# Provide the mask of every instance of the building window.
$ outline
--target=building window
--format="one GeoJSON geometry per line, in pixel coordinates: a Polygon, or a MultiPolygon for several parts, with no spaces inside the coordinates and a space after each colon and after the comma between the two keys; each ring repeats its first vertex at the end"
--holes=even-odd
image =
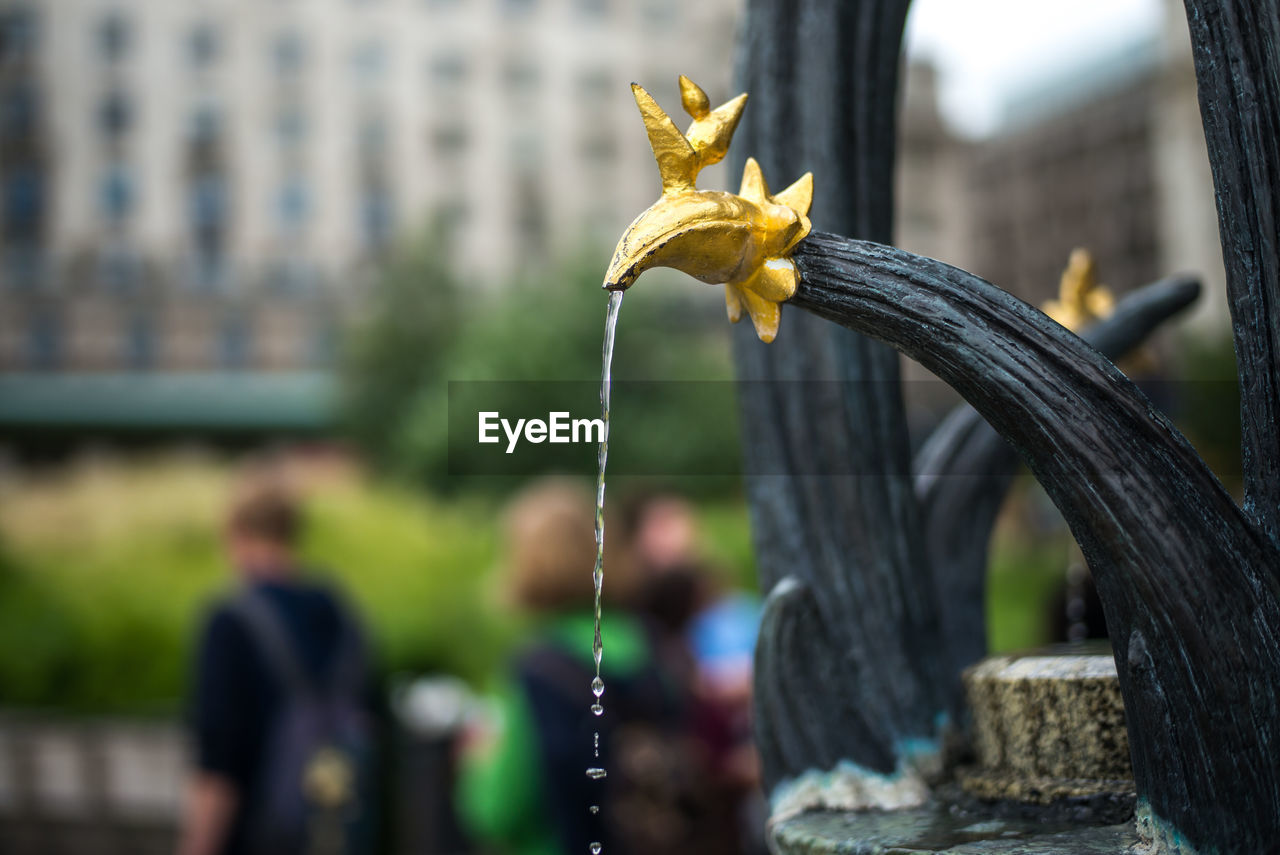
{"type": "Polygon", "coordinates": [[[296,257],[278,259],[270,264],[267,270],[266,281],[269,288],[278,293],[286,295],[303,294],[312,289],[316,279],[314,268],[304,259],[296,257]]]}
{"type": "Polygon", "coordinates": [[[513,134],[509,141],[509,150],[510,160],[513,166],[520,170],[522,174],[536,172],[540,164],[542,156],[542,140],[531,129],[526,129],[513,134]]]}
{"type": "Polygon", "coordinates": [[[217,346],[217,365],[224,370],[241,370],[248,367],[251,341],[248,326],[243,318],[237,316],[225,319],[219,330],[217,346]]]}
{"type": "Polygon", "coordinates": [[[365,160],[372,158],[380,158],[386,154],[389,144],[391,135],[388,121],[384,114],[374,112],[365,116],[360,120],[357,139],[358,150],[365,160]]]}
{"type": "Polygon", "coordinates": [[[534,62],[527,58],[514,58],[507,61],[503,69],[503,82],[508,93],[516,96],[525,97],[532,94],[536,89],[538,82],[538,69],[534,62]]]}
{"type": "Polygon", "coordinates": [[[194,69],[201,70],[206,69],[217,60],[221,48],[219,35],[213,24],[206,22],[202,22],[193,27],[188,37],[187,48],[189,61],[194,69]]]}
{"type": "Polygon", "coordinates": [[[369,41],[358,45],[352,51],[351,62],[354,75],[363,82],[369,83],[376,82],[384,76],[388,64],[386,47],[381,41],[369,41]]]}
{"type": "Polygon", "coordinates": [[[610,10],[608,0],[576,0],[575,5],[577,11],[581,17],[591,19],[601,19],[606,18],[610,10]]]}
{"type": "Polygon", "coordinates": [[[133,208],[135,197],[134,181],[132,171],[125,164],[115,164],[107,168],[99,183],[99,205],[103,214],[109,221],[119,222],[125,219],[133,208]]]}
{"type": "Polygon", "coordinates": [[[437,216],[448,224],[461,226],[466,225],[470,217],[470,206],[464,198],[459,197],[446,200],[437,206],[437,216]]]}
{"type": "Polygon", "coordinates": [[[272,58],[276,73],[283,76],[293,75],[301,71],[306,59],[305,45],[300,34],[293,31],[278,34],[275,38],[272,47],[272,58]]]}
{"type": "Polygon", "coordinates": [[[38,102],[32,87],[27,82],[19,82],[0,92],[0,139],[7,141],[18,141],[28,139],[34,136],[36,131],[38,102]]]}
{"type": "Polygon", "coordinates": [[[0,284],[15,290],[28,290],[38,288],[44,280],[43,256],[37,243],[12,243],[0,249],[0,284]]]}
{"type": "Polygon", "coordinates": [[[99,256],[97,266],[97,278],[103,287],[112,291],[123,293],[131,292],[141,280],[141,263],[137,255],[124,242],[114,241],[103,248],[99,256]]]}
{"type": "Polygon", "coordinates": [[[643,19],[650,28],[656,30],[671,30],[676,26],[677,10],[674,0],[645,0],[642,9],[643,19]]]}
{"type": "Polygon", "coordinates": [[[596,133],[583,140],[580,146],[580,150],[583,160],[593,167],[602,168],[611,166],[617,155],[617,146],[616,139],[611,135],[603,133],[596,133]]]}
{"type": "Polygon", "coordinates": [[[306,182],[299,176],[294,175],[285,179],[278,190],[276,200],[276,214],[280,227],[287,232],[297,232],[305,225],[310,213],[310,193],[306,182]]]}
{"type": "Polygon", "coordinates": [[[122,92],[114,91],[104,96],[99,108],[98,121],[101,132],[109,138],[119,138],[131,128],[133,118],[131,105],[127,97],[122,92]]]}
{"type": "Polygon", "coordinates": [[[188,127],[188,133],[192,142],[199,145],[212,145],[221,134],[222,116],[220,108],[214,103],[204,103],[195,108],[191,114],[188,127]]]}
{"type": "Polygon", "coordinates": [[[329,319],[316,321],[310,332],[305,346],[307,351],[304,355],[305,364],[314,369],[331,369],[337,364],[339,335],[335,324],[329,319]]]}
{"type": "Polygon", "coordinates": [[[130,319],[126,331],[124,346],[124,361],[127,368],[136,371],[146,371],[156,366],[157,344],[155,327],[149,316],[139,315],[130,319]]]}
{"type": "Polygon", "coordinates": [[[60,318],[51,312],[41,312],[30,317],[27,330],[25,349],[27,365],[34,370],[58,368],[62,360],[62,330],[60,318]]]}
{"type": "Polygon", "coordinates": [[[34,55],[37,37],[37,29],[34,14],[29,8],[11,8],[6,10],[0,10],[0,66],[17,64],[30,59],[34,55]]]}
{"type": "Polygon", "coordinates": [[[361,220],[360,224],[366,250],[379,250],[385,248],[390,242],[392,235],[394,214],[392,197],[388,189],[377,184],[369,184],[363,189],[360,211],[361,220]]]}
{"type": "Polygon", "coordinates": [[[460,86],[466,79],[468,71],[466,57],[461,53],[451,52],[434,57],[429,66],[430,77],[437,86],[447,89],[460,86]]]}
{"type": "Polygon", "coordinates": [[[292,147],[300,144],[307,135],[307,121],[305,113],[301,105],[295,102],[290,102],[282,105],[278,108],[275,118],[275,133],[278,140],[282,145],[292,147]]]}
{"type": "Polygon", "coordinates": [[[515,193],[515,214],[513,224],[525,253],[531,255],[539,253],[545,249],[547,241],[547,232],[546,205],[540,183],[535,174],[517,174],[511,183],[515,193]]]}
{"type": "Polygon", "coordinates": [[[536,5],[536,0],[501,0],[502,12],[509,15],[522,16],[531,12],[536,5]]]}
{"type": "Polygon", "coordinates": [[[129,22],[121,12],[114,12],[109,14],[100,22],[97,35],[98,46],[103,59],[109,63],[118,62],[125,58],[131,45],[131,35],[129,22]]]}
{"type": "Polygon", "coordinates": [[[459,241],[469,222],[471,215],[471,210],[465,198],[458,197],[445,200],[436,207],[434,214],[434,219],[447,243],[451,245],[459,241]]]}
{"type": "Polygon", "coordinates": [[[191,207],[190,212],[192,223],[197,230],[221,226],[224,220],[226,204],[225,193],[225,183],[222,176],[216,173],[206,173],[196,177],[192,182],[191,193],[191,207]]]}
{"type": "Polygon", "coordinates": [[[608,69],[599,68],[582,71],[577,80],[577,85],[581,98],[595,105],[608,100],[617,94],[614,89],[612,75],[608,69]]]}
{"type": "Polygon", "coordinates": [[[227,206],[225,184],[223,176],[215,171],[198,175],[192,180],[189,190],[189,217],[194,250],[192,276],[194,285],[201,290],[211,290],[220,286],[225,272],[223,247],[227,206]]]}
{"type": "Polygon", "coordinates": [[[4,243],[37,243],[40,235],[44,212],[45,192],[43,175],[35,165],[24,165],[13,169],[3,176],[3,233],[4,243]]]}
{"type": "Polygon", "coordinates": [[[436,129],[433,140],[436,151],[442,156],[457,156],[464,152],[467,146],[469,138],[466,128],[458,124],[449,124],[436,129]]]}

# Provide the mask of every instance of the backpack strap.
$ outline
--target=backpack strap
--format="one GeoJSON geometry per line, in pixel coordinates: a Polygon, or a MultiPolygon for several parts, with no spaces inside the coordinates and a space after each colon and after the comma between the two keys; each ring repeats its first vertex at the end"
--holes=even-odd
{"type": "Polygon", "coordinates": [[[296,696],[314,694],[315,688],[296,652],[295,646],[275,608],[258,592],[251,588],[246,588],[228,602],[228,608],[239,617],[256,645],[267,661],[268,665],[282,681],[289,694],[296,696]]]}
{"type": "Polygon", "coordinates": [[[348,693],[358,694],[364,690],[368,674],[367,650],[363,631],[346,597],[337,589],[325,587],[337,616],[339,636],[326,687],[331,691],[339,694],[348,693]]]}

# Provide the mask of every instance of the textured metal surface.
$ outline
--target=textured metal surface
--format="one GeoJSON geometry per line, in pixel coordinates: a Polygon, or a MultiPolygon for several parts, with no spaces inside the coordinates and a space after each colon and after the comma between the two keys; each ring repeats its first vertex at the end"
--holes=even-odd
{"type": "Polygon", "coordinates": [[[1217,196],[1220,229],[1241,384],[1242,446],[1246,513],[1274,539],[1280,538],[1280,242],[1280,55],[1280,3],[1275,0],[1186,0],[1202,113],[1217,196]]]}
{"type": "Polygon", "coordinates": [[[1280,726],[1280,550],[1233,500],[1182,436],[1107,359],[1038,311],[972,274],[886,246],[815,233],[794,254],[803,278],[793,304],[892,344],[950,384],[1017,449],[1066,518],[1095,576],[1112,635],[1125,703],[1139,796],[1149,803],[1158,839],[1187,839],[1201,851],[1260,852],[1280,837],[1280,769],[1272,737],[1280,726]]]}
{"type": "MultiPolygon", "coordinates": [[[[798,311],[786,310],[776,342],[765,347],[741,326],[733,331],[738,378],[756,382],[742,383],[740,400],[748,471],[792,474],[747,477],[747,487],[761,588],[768,594],[786,576],[795,583],[768,598],[759,651],[757,736],[769,789],[808,770],[830,770],[842,759],[879,774],[896,770],[900,744],[934,740],[945,702],[938,646],[939,620],[911,484],[906,426],[899,385],[898,357],[890,348],[798,311]],[[852,478],[802,474],[826,471],[856,473],[852,478]]],[[[747,2],[737,82],[753,99],[737,133],[736,149],[756,156],[767,174],[793,175],[812,170],[820,182],[810,217],[825,228],[883,241],[891,239],[895,96],[906,1],[792,2],[747,2]]]]}
{"type": "MultiPolygon", "coordinates": [[[[749,0],[738,79],[754,98],[738,140],[771,173],[815,172],[823,178],[811,215],[818,227],[863,241],[813,233],[793,253],[803,278],[792,305],[899,348],[956,388],[1027,463],[1064,514],[1093,570],[1111,629],[1130,730],[1141,834],[1161,851],[1266,853],[1280,834],[1280,594],[1280,156],[1280,0],[1186,0],[1218,201],[1242,384],[1246,497],[1239,508],[1180,434],[1105,357],[1034,309],[966,272],[880,245],[891,241],[894,108],[905,0],[749,0]]],[[[957,637],[980,640],[980,616],[950,619],[957,600],[977,608],[993,503],[948,521],[953,539],[970,523],[965,572],[952,578],[927,544],[943,524],[930,510],[966,500],[964,495],[914,496],[895,357],[887,348],[788,310],[777,343],[766,350],[748,333],[734,333],[739,375],[749,380],[741,403],[748,470],[760,472],[857,472],[856,477],[754,476],[747,483],[763,591],[769,592],[758,656],[758,732],[767,786],[851,762],[861,774],[894,780],[908,747],[936,738],[953,695],[957,637]],[[943,585],[968,586],[954,601],[943,585]]],[[[1008,454],[973,417],[956,416],[934,451],[971,460],[1008,454]]],[[[963,851],[1113,851],[1105,847],[1021,848],[988,842],[963,851]]],[[[998,502],[1005,474],[978,488],[988,503],[998,502]]],[[[846,840],[832,851],[864,851],[846,840]]]]}
{"type": "MultiPolygon", "coordinates": [[[[961,715],[962,697],[958,683],[960,671],[986,655],[985,594],[990,534],[1013,478],[1022,463],[1015,450],[967,403],[954,409],[923,444],[913,460],[916,495],[923,516],[928,555],[940,602],[947,604],[941,613],[942,643],[939,654],[948,660],[947,676],[952,682],[952,712],[961,715]]],[[[1177,276],[1154,283],[1123,298],[1111,316],[1083,331],[1082,338],[1111,360],[1118,360],[1142,344],[1159,325],[1188,308],[1199,295],[1200,285],[1193,277],[1177,276]]]]}

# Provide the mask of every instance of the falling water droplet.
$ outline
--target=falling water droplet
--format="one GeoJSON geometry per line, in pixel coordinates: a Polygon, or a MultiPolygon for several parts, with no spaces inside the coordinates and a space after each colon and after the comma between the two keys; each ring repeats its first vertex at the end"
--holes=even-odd
{"type": "MultiPolygon", "coordinates": [[[[606,317],[602,355],[600,398],[603,427],[598,450],[598,471],[594,526],[596,556],[592,577],[594,592],[594,629],[592,649],[595,671],[591,686],[595,701],[590,708],[593,715],[599,717],[605,712],[600,701],[606,687],[601,676],[603,649],[601,629],[602,607],[602,592],[604,572],[604,509],[610,416],[611,372],[617,322],[624,291],[614,291],[610,295],[606,317]]],[[[590,779],[597,780],[606,777],[607,773],[603,767],[590,767],[585,772],[590,779]]],[[[594,841],[590,846],[591,855],[600,855],[603,845],[594,841]]],[[[594,757],[599,758],[599,734],[595,733],[593,742],[594,757]]],[[[592,813],[598,812],[598,806],[591,806],[592,813]]]]}
{"type": "Polygon", "coordinates": [[[602,844],[598,842],[592,842],[590,845],[590,850],[593,855],[600,855],[602,848],[602,844]]]}
{"type": "Polygon", "coordinates": [[[598,702],[591,708],[594,715],[602,715],[603,709],[598,701],[605,689],[601,674],[603,647],[601,629],[605,522],[604,511],[610,418],[611,370],[618,317],[625,291],[614,291],[610,295],[606,317],[602,354],[602,364],[600,394],[601,411],[603,426],[597,455],[598,469],[594,529],[596,548],[596,558],[592,575],[594,591],[594,618],[593,657],[595,668],[592,690],[598,702]]]}

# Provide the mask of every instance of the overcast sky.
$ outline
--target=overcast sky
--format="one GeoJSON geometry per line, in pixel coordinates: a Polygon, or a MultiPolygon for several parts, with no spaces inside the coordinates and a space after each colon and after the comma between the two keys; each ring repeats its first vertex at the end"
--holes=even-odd
{"type": "Polygon", "coordinates": [[[987,133],[998,122],[1003,104],[1012,96],[1069,73],[1097,56],[1112,54],[1159,31],[1165,0],[913,0],[907,35],[908,52],[914,56],[931,58],[939,69],[943,111],[953,124],[969,134],[987,133]]]}

